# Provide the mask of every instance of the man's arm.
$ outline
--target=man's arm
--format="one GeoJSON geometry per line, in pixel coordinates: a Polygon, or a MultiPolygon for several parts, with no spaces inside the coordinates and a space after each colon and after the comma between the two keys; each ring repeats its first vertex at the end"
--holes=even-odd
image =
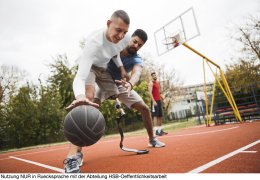
{"type": "Polygon", "coordinates": [[[91,55],[90,51],[94,51],[94,48],[89,48],[88,51],[84,50],[82,55],[79,57],[78,62],[79,60],[78,70],[73,82],[73,89],[75,97],[76,101],[75,99],[67,108],[66,106],[66,110],[70,110],[79,105],[87,104],[95,107],[99,107],[99,105],[90,101],[90,100],[86,98],[85,91],[85,82],[87,77],[88,77],[93,61],[90,55],[91,55]]]}
{"type": "Polygon", "coordinates": [[[123,65],[120,55],[120,52],[118,55],[113,57],[112,59],[116,65],[119,69],[121,73],[121,78],[126,80],[127,82],[129,79],[129,77],[123,65]]]}
{"type": "Polygon", "coordinates": [[[153,84],[152,81],[150,81],[148,87],[149,94],[152,101],[154,101],[153,95],[152,92],[152,88],[153,84]]]}
{"type": "Polygon", "coordinates": [[[142,70],[142,66],[140,65],[134,65],[133,70],[132,68],[132,73],[129,81],[126,81],[122,79],[120,80],[115,80],[115,82],[121,84],[127,89],[128,93],[129,96],[130,94],[130,92],[135,84],[139,81],[141,74],[142,70]]]}
{"type": "Polygon", "coordinates": [[[154,106],[157,106],[157,104],[155,100],[154,99],[152,92],[153,87],[153,83],[151,80],[148,86],[148,88],[149,94],[154,106]]]}
{"type": "Polygon", "coordinates": [[[82,99],[86,98],[85,93],[85,82],[87,77],[88,77],[91,67],[93,63],[93,58],[90,57],[89,53],[85,48],[82,54],[78,59],[78,61],[79,63],[77,72],[73,82],[73,88],[74,94],[76,99],[82,99]]]}
{"type": "Polygon", "coordinates": [[[132,70],[131,76],[129,80],[129,81],[133,87],[140,79],[141,73],[143,68],[142,67],[141,65],[134,65],[133,69],[132,70]]]}

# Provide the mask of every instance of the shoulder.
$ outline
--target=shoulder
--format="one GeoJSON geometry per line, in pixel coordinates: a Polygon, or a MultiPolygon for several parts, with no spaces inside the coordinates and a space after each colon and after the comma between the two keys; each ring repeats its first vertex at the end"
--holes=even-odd
{"type": "Polygon", "coordinates": [[[103,38],[105,30],[103,27],[102,29],[100,29],[93,31],[87,36],[86,41],[86,45],[91,44],[101,44],[103,42],[103,38]]]}
{"type": "Polygon", "coordinates": [[[143,62],[142,58],[139,54],[135,54],[134,56],[133,54],[133,57],[136,61],[143,62]]]}
{"type": "Polygon", "coordinates": [[[122,59],[131,59],[131,62],[134,64],[143,64],[143,61],[140,55],[136,53],[137,54],[126,56],[127,57],[122,57],[122,59]]]}
{"type": "Polygon", "coordinates": [[[142,57],[138,54],[136,54],[133,56],[134,62],[133,60],[134,64],[136,64],[141,65],[143,68],[144,64],[142,57]]]}

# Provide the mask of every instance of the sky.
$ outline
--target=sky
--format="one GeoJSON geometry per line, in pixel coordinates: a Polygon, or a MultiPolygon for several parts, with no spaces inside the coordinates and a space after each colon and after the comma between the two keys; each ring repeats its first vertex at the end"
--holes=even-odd
{"type": "MultiPolygon", "coordinates": [[[[75,61],[81,52],[79,43],[83,38],[87,37],[90,32],[105,27],[107,21],[115,10],[122,9],[129,14],[131,23],[129,30],[129,34],[133,33],[135,29],[140,28],[145,30],[148,35],[148,40],[139,53],[148,57],[156,64],[162,64],[166,67],[165,71],[169,71],[174,68],[184,85],[198,84],[203,83],[203,59],[183,46],[178,47],[161,56],[157,55],[154,37],[154,32],[189,8],[193,6],[201,35],[186,43],[219,65],[223,70],[225,65],[231,63],[231,58],[235,45],[231,43],[229,35],[231,30],[227,28],[235,24],[241,24],[248,15],[254,15],[260,11],[260,0],[148,0],[44,0],[0,0],[0,65],[14,65],[28,72],[27,80],[37,83],[39,77],[46,78],[50,75],[50,70],[47,65],[54,62],[54,58],[60,54],[67,54],[70,65],[75,65],[75,61]]],[[[209,82],[213,81],[213,76],[209,69],[206,69],[206,81],[209,82]]]]}

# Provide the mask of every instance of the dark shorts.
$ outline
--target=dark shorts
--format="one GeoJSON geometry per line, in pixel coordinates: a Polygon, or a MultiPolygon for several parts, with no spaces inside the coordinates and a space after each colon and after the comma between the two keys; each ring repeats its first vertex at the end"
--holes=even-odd
{"type": "Polygon", "coordinates": [[[152,117],[162,117],[162,110],[161,101],[159,100],[155,102],[157,103],[157,105],[156,107],[155,105],[153,109],[153,103],[151,101],[151,113],[152,117]]]}

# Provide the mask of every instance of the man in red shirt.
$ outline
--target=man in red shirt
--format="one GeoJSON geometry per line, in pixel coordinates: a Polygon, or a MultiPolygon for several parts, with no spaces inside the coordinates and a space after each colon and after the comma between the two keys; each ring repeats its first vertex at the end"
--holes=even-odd
{"type": "Polygon", "coordinates": [[[161,127],[162,123],[162,117],[163,117],[161,101],[160,90],[160,85],[158,79],[157,81],[157,76],[155,72],[152,72],[151,75],[153,80],[149,82],[149,92],[151,99],[151,112],[153,120],[154,129],[155,133],[155,135],[160,136],[168,134],[169,133],[164,132],[161,127]]]}

